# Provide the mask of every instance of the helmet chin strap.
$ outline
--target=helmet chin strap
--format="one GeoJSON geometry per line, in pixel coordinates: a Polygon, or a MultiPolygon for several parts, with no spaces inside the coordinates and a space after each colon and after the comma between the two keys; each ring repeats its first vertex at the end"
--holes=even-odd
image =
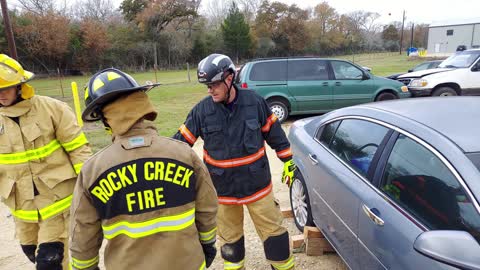
{"type": "Polygon", "coordinates": [[[224,105],[227,105],[231,95],[231,90],[233,86],[235,78],[235,73],[233,73],[232,80],[230,85],[229,87],[225,81],[224,79],[223,82],[227,87],[228,88],[227,92],[227,96],[225,100],[223,102],[224,105]]]}

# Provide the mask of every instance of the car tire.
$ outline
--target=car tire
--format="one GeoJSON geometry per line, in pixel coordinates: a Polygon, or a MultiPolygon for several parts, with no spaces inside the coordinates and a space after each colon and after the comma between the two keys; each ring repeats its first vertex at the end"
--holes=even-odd
{"type": "Polygon", "coordinates": [[[388,92],[383,92],[379,94],[375,99],[375,101],[380,101],[391,100],[398,99],[398,98],[394,93],[388,92]]]}
{"type": "Polygon", "coordinates": [[[456,96],[458,95],[456,91],[450,87],[441,87],[437,89],[432,93],[432,96],[456,96]]]}
{"type": "Polygon", "coordinates": [[[314,226],[308,192],[305,182],[301,173],[296,173],[290,188],[290,201],[296,227],[303,233],[305,226],[314,226]]]}
{"type": "Polygon", "coordinates": [[[271,111],[277,116],[279,123],[281,123],[285,121],[288,118],[289,114],[287,105],[282,101],[278,100],[272,100],[267,102],[271,111]]]}

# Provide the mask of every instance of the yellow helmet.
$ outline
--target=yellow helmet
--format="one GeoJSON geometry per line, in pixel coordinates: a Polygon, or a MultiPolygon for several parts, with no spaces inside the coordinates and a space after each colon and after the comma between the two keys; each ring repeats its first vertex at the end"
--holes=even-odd
{"type": "Polygon", "coordinates": [[[34,74],[31,72],[24,70],[22,66],[15,60],[4,54],[0,54],[0,91],[8,88],[22,84],[22,96],[24,99],[29,98],[33,95],[33,87],[25,83],[33,78],[34,74]]]}

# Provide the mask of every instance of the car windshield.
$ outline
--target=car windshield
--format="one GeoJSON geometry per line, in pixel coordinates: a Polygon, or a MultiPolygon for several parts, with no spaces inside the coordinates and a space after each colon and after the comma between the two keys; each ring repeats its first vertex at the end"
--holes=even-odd
{"type": "Polygon", "coordinates": [[[441,68],[466,68],[472,65],[475,61],[480,55],[480,50],[476,50],[474,51],[466,51],[458,52],[445,60],[438,66],[441,68]]]}

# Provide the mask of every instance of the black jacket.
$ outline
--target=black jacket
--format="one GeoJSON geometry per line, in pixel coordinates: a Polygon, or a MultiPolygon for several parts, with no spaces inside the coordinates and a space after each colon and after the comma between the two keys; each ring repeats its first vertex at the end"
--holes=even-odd
{"type": "Polygon", "coordinates": [[[209,170],[219,197],[219,204],[246,204],[259,200],[268,194],[272,189],[270,169],[265,149],[265,141],[277,152],[277,156],[284,162],[292,158],[289,142],[276,117],[270,110],[265,100],[251,90],[237,90],[237,97],[232,112],[221,103],[215,103],[210,96],[203,99],[191,110],[185,122],[173,138],[189,143],[192,147],[198,137],[204,139],[204,154],[203,158],[209,170]]]}

